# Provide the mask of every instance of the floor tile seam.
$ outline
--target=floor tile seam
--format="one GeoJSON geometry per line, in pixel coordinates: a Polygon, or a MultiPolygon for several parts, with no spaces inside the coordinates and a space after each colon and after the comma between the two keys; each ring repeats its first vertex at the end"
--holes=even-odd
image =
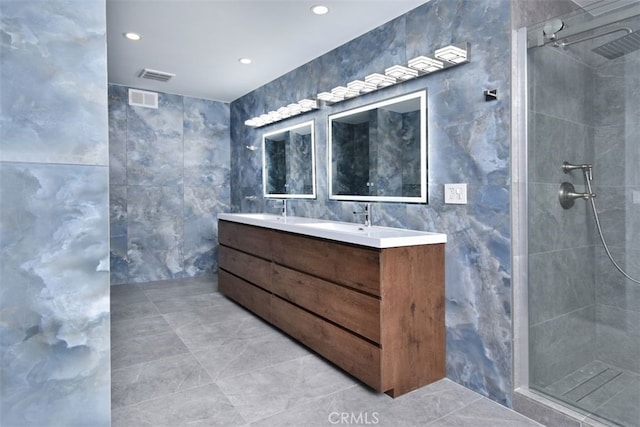
{"type": "MultiPolygon", "coordinates": [[[[359,384],[353,384],[351,385],[334,391],[328,394],[322,396],[318,396],[308,401],[297,404],[290,407],[287,407],[281,411],[273,414],[271,414],[265,417],[250,421],[249,424],[250,425],[264,421],[268,419],[282,415],[294,409],[302,408],[306,406],[310,406],[315,404],[320,400],[329,398],[334,395],[359,386],[359,384]]],[[[224,392],[221,387],[222,392],[224,392]]]]}
{"type": "MultiPolygon", "coordinates": [[[[138,334],[131,336],[130,336],[125,340],[115,339],[116,344],[116,346],[119,341],[125,342],[129,342],[135,339],[140,338],[152,337],[165,334],[172,334],[178,336],[175,331],[174,331],[170,329],[160,332],[146,333],[142,334],[138,334]]],[[[113,334],[112,337],[113,339],[113,334]]],[[[113,347],[113,342],[112,345],[113,347]]]]}
{"type": "Polygon", "coordinates": [[[216,383],[210,382],[211,383],[199,384],[199,385],[178,390],[168,393],[146,399],[141,400],[137,402],[127,405],[116,407],[112,406],[111,411],[117,410],[132,409],[143,404],[157,400],[164,399],[171,396],[174,396],[183,392],[191,390],[198,388],[203,388],[211,385],[215,385],[222,393],[227,402],[228,406],[232,407],[241,418],[246,422],[244,418],[238,410],[238,409],[231,401],[228,397],[216,383]]]}
{"type": "Polygon", "coordinates": [[[115,369],[112,365],[112,370],[120,370],[118,369],[137,367],[140,365],[144,365],[144,364],[162,361],[175,357],[183,355],[190,353],[187,347],[187,351],[179,353],[148,360],[142,361],[144,362],[134,363],[134,364],[115,367],[115,369]]]}
{"type": "Polygon", "coordinates": [[[439,421],[441,421],[445,418],[459,411],[461,411],[469,406],[474,403],[479,401],[484,398],[484,397],[480,395],[473,397],[475,398],[471,400],[459,408],[454,409],[427,423],[426,425],[432,425],[437,426],[439,421]]]}

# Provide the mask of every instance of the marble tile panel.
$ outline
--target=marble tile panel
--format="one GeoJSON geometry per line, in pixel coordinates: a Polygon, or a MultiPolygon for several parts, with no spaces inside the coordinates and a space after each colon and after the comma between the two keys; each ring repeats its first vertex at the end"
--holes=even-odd
{"type": "Polygon", "coordinates": [[[139,223],[129,223],[128,232],[128,249],[127,253],[128,271],[129,283],[140,283],[150,281],[180,278],[184,276],[183,259],[183,224],[180,217],[167,220],[139,223]]]}
{"type": "Polygon", "coordinates": [[[111,184],[109,188],[109,199],[110,221],[110,237],[120,237],[124,236],[126,238],[127,234],[128,210],[127,186],[123,185],[117,185],[111,184]]]}
{"type": "Polygon", "coordinates": [[[218,380],[216,383],[245,420],[250,422],[262,419],[298,405],[311,402],[323,397],[355,385],[355,380],[322,359],[314,355],[309,355],[266,368],[230,378],[218,380]]]}
{"type": "Polygon", "coordinates": [[[1,163],[0,168],[0,221],[2,228],[0,273],[1,281],[0,317],[3,327],[0,354],[2,376],[0,412],[6,425],[44,424],[53,417],[63,423],[93,422],[97,425],[109,425],[109,320],[108,172],[106,167],[98,166],[1,163]],[[78,412],[70,413],[71,407],[78,407],[78,412]]]}
{"type": "Polygon", "coordinates": [[[212,379],[191,354],[185,354],[128,367],[112,370],[112,409],[136,404],[140,402],[181,392],[181,391],[211,383],[212,379]]]}
{"type": "Polygon", "coordinates": [[[127,118],[128,88],[121,86],[113,85],[109,85],[108,92],[108,113],[109,135],[109,178],[111,186],[118,185],[127,185],[127,180],[126,170],[127,162],[126,158],[127,152],[127,118]]]}
{"type": "Polygon", "coordinates": [[[217,102],[184,97],[184,185],[195,187],[200,186],[217,186],[221,188],[228,188],[229,184],[230,156],[229,105],[217,102]]]}
{"type": "Polygon", "coordinates": [[[208,384],[200,387],[192,388],[173,394],[145,401],[138,404],[114,409],[111,427],[128,427],[132,426],[145,427],[174,427],[180,425],[198,426],[225,427],[246,426],[246,422],[226,397],[215,384],[208,384]]]}
{"type": "Polygon", "coordinates": [[[129,270],[127,253],[128,235],[121,235],[123,236],[111,237],[110,240],[110,285],[121,285],[130,283],[128,274],[129,270]]]}
{"type": "Polygon", "coordinates": [[[2,95],[2,108],[0,112],[0,157],[1,161],[90,165],[108,166],[107,108],[106,85],[107,77],[106,54],[106,17],[103,1],[90,1],[78,13],[76,5],[64,1],[26,2],[6,1],[1,4],[3,46],[0,71],[0,91],[2,95]]]}
{"type": "Polygon", "coordinates": [[[148,185],[142,186],[136,185],[128,186],[125,194],[126,198],[126,206],[127,220],[128,224],[153,222],[162,221],[170,221],[181,222],[183,205],[183,186],[154,186],[148,185]]]}

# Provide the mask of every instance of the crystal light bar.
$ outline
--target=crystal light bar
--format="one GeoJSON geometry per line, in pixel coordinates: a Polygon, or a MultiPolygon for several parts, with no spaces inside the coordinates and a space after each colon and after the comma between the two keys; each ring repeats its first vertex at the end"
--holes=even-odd
{"type": "Polygon", "coordinates": [[[442,69],[444,65],[442,61],[437,60],[424,56],[419,56],[408,61],[408,65],[409,67],[420,71],[425,73],[429,73],[440,70],[442,69]]]}
{"type": "Polygon", "coordinates": [[[373,84],[377,86],[378,88],[392,85],[396,83],[396,78],[382,74],[376,73],[365,76],[365,82],[373,84]]]}
{"type": "Polygon", "coordinates": [[[303,99],[295,103],[289,104],[285,107],[281,107],[274,111],[246,120],[245,125],[255,127],[260,127],[284,119],[319,108],[318,100],[331,104],[342,101],[389,86],[452,67],[469,61],[469,45],[466,41],[459,44],[446,46],[436,50],[431,56],[418,56],[408,61],[407,65],[394,65],[385,69],[384,73],[373,73],[365,76],[363,80],[354,80],[343,86],[337,86],[327,92],[321,92],[316,95],[317,100],[311,99],[303,99]]]}
{"type": "Polygon", "coordinates": [[[456,64],[463,62],[467,60],[467,50],[461,48],[456,46],[451,45],[439,49],[435,51],[435,57],[439,59],[444,60],[456,64]]]}
{"type": "Polygon", "coordinates": [[[418,76],[418,72],[417,70],[400,65],[395,65],[386,69],[385,70],[385,75],[393,77],[399,80],[408,80],[414,78],[418,76]]]}

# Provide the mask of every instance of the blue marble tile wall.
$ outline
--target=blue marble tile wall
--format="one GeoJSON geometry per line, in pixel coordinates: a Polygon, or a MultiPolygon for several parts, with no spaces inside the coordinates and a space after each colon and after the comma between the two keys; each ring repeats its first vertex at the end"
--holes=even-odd
{"type": "Polygon", "coordinates": [[[274,208],[261,198],[261,157],[259,151],[246,150],[244,146],[258,144],[262,133],[313,118],[316,124],[318,195],[316,200],[294,200],[289,205],[293,215],[353,221],[354,203],[327,200],[327,114],[422,89],[428,89],[429,161],[429,204],[375,203],[372,214],[373,224],[447,232],[446,266],[447,377],[502,403],[510,406],[512,389],[510,223],[509,211],[510,117],[510,0],[433,0],[312,61],[231,103],[231,199],[233,212],[274,212],[274,208]],[[383,72],[386,67],[401,64],[418,55],[432,54],[436,48],[465,41],[470,43],[471,63],[393,86],[276,124],[257,129],[244,126],[244,120],[375,72],[383,72]],[[443,205],[443,183],[468,182],[469,205],[443,205]],[[498,89],[499,101],[484,102],[485,89],[498,89]]]}
{"type": "Polygon", "coordinates": [[[110,351],[108,159],[106,38],[105,0],[92,0],[83,2],[51,0],[47,1],[0,1],[0,40],[2,52],[0,58],[0,90],[2,94],[0,116],[0,268],[0,320],[2,339],[0,343],[0,423],[4,426],[110,426],[110,351]]]}
{"type": "Polygon", "coordinates": [[[286,163],[287,171],[286,169],[287,192],[290,194],[308,194],[312,192],[312,185],[313,175],[311,169],[307,166],[312,164],[311,134],[300,134],[293,132],[286,146],[287,152],[285,158],[291,160],[286,163]]]}
{"type": "Polygon", "coordinates": [[[229,212],[230,198],[229,168],[230,162],[229,105],[219,102],[159,93],[159,109],[128,106],[128,87],[109,85],[110,184],[111,242],[111,285],[210,275],[217,271],[217,212],[229,212]]]}

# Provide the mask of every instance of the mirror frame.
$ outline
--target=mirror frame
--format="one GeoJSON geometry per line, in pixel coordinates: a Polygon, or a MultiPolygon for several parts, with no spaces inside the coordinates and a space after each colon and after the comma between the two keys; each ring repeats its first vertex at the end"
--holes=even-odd
{"type": "Polygon", "coordinates": [[[262,139],[262,171],[263,197],[266,199],[314,199],[317,197],[316,180],[316,164],[315,141],[315,120],[311,120],[298,124],[268,132],[263,134],[262,139]],[[266,141],[268,137],[302,128],[307,126],[310,127],[311,143],[311,161],[312,183],[312,193],[308,194],[284,193],[267,193],[267,174],[268,173],[266,159],[266,141]]]}
{"type": "Polygon", "coordinates": [[[334,200],[364,201],[375,202],[394,202],[417,203],[428,203],[427,158],[428,154],[427,139],[428,135],[427,120],[427,89],[407,94],[355,108],[329,115],[327,127],[328,149],[327,167],[328,175],[328,185],[329,199],[334,200]],[[334,194],[333,183],[333,139],[332,124],[334,120],[365,112],[371,110],[407,101],[412,99],[418,99],[420,111],[420,196],[384,196],[342,195],[334,194]]]}

